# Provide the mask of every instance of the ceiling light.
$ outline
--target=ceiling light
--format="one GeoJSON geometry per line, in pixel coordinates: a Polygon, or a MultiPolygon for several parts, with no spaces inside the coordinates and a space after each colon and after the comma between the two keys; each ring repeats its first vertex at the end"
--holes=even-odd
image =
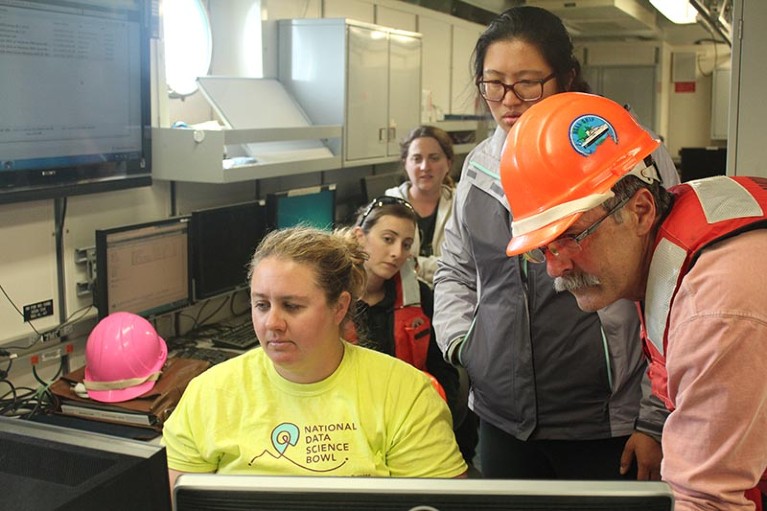
{"type": "Polygon", "coordinates": [[[697,11],[687,0],[650,0],[651,4],[668,19],[675,24],[687,24],[696,23],[697,11]]]}

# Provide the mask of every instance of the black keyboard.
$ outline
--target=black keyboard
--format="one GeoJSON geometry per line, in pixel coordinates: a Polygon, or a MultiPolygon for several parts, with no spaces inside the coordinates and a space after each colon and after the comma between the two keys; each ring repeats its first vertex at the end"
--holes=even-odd
{"type": "Polygon", "coordinates": [[[204,360],[209,362],[214,365],[229,359],[237,355],[237,353],[224,351],[219,349],[193,346],[185,346],[174,352],[174,356],[180,358],[186,358],[204,360]]]}
{"type": "Polygon", "coordinates": [[[211,341],[214,346],[225,348],[244,350],[256,346],[259,342],[254,332],[253,325],[249,322],[245,322],[221,331],[211,335],[211,341]]]}

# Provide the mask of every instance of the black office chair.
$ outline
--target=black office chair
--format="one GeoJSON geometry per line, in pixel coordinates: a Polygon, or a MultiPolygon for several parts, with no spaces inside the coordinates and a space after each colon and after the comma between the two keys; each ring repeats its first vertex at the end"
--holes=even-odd
{"type": "Polygon", "coordinates": [[[362,194],[365,204],[371,201],[375,198],[385,194],[386,189],[398,186],[402,182],[403,178],[402,172],[391,172],[366,176],[360,179],[362,194]]]}

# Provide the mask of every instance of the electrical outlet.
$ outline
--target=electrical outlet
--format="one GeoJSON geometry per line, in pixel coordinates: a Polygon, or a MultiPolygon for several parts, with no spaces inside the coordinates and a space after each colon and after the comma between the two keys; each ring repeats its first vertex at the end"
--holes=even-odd
{"type": "Polygon", "coordinates": [[[59,348],[52,350],[41,354],[41,362],[45,362],[61,358],[62,354],[62,350],[59,348]]]}
{"type": "Polygon", "coordinates": [[[70,343],[41,353],[32,354],[29,359],[31,365],[35,366],[41,363],[62,358],[63,356],[72,354],[74,350],[74,345],[70,343]]]}

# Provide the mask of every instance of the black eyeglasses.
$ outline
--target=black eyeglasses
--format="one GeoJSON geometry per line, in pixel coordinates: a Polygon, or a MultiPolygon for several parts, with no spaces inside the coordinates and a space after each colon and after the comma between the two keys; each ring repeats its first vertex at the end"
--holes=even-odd
{"type": "Polygon", "coordinates": [[[523,256],[527,261],[534,263],[542,263],[546,261],[545,252],[548,251],[556,257],[563,255],[570,257],[581,250],[581,242],[590,235],[593,234],[604,221],[622,208],[629,201],[631,197],[627,197],[620,201],[618,204],[608,211],[606,215],[588,227],[583,231],[576,235],[564,235],[543,246],[524,253],[523,256]]]}
{"type": "Polygon", "coordinates": [[[415,211],[410,203],[402,198],[391,196],[380,196],[372,200],[365,209],[363,213],[359,218],[356,226],[360,227],[364,225],[365,221],[374,209],[388,205],[403,205],[415,213],[415,211]]]}
{"type": "Polygon", "coordinates": [[[557,74],[551,73],[550,75],[538,80],[521,80],[508,85],[500,81],[495,80],[487,81],[483,80],[476,83],[480,93],[484,99],[494,102],[501,102],[509,91],[512,91],[516,97],[522,101],[531,102],[539,100],[543,95],[543,90],[544,84],[554,78],[557,74]]]}

